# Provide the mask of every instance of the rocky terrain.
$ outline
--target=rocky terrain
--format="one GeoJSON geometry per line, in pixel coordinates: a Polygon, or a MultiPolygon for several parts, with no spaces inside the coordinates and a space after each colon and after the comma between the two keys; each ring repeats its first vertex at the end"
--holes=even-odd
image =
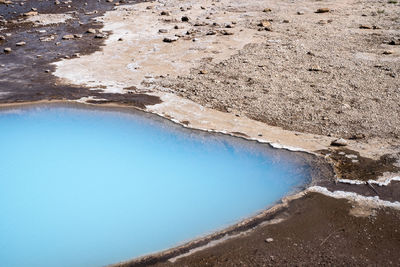
{"type": "MultiPolygon", "coordinates": [[[[217,63],[211,58],[190,74],[162,81],[162,85],[169,88],[174,92],[206,106],[224,111],[238,113],[270,124],[297,131],[359,139],[372,138],[391,139],[396,146],[400,141],[400,5],[384,1],[314,1],[304,0],[295,2],[285,1],[267,1],[265,6],[269,10],[259,17],[270,22],[268,33],[262,44],[249,44],[237,54],[222,62],[217,63]],[[327,12],[317,13],[318,8],[326,8],[327,12]]],[[[255,22],[246,26],[265,30],[255,22]]],[[[237,12],[245,12],[244,8],[237,8],[237,12]]]]}

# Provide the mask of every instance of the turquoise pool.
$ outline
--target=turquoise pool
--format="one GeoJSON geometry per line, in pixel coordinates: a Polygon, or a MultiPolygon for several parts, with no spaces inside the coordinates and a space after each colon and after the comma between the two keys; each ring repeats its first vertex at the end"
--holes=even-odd
{"type": "Polygon", "coordinates": [[[103,266],[169,248],[231,225],[272,205],[285,195],[298,189],[309,181],[309,167],[290,152],[277,150],[257,143],[222,135],[189,130],[157,117],[141,113],[88,109],[71,106],[34,106],[0,111],[0,266],[103,266]]]}

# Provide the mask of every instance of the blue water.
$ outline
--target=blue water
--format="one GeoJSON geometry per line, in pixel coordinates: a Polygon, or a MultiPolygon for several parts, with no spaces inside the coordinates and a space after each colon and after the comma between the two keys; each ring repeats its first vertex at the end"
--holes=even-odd
{"type": "Polygon", "coordinates": [[[103,266],[172,247],[189,240],[223,228],[254,214],[273,204],[295,187],[303,184],[308,178],[308,167],[296,159],[291,157],[289,152],[281,152],[255,143],[234,138],[188,130],[146,115],[113,111],[81,109],[64,106],[42,106],[0,112],[0,266],[103,266]]]}

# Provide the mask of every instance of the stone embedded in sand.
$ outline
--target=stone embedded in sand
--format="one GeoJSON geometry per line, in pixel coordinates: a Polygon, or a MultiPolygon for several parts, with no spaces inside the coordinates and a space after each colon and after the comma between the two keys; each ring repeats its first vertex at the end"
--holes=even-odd
{"type": "Polygon", "coordinates": [[[264,240],[266,241],[264,242],[270,243],[274,241],[274,239],[272,238],[268,238],[264,240]]]}
{"type": "Polygon", "coordinates": [[[270,8],[266,8],[262,11],[265,12],[271,12],[273,10],[270,8]]]}
{"type": "Polygon", "coordinates": [[[168,33],[168,30],[166,29],[159,29],[159,31],[157,32],[162,33],[168,33]]]}
{"type": "Polygon", "coordinates": [[[304,15],[304,12],[303,11],[299,11],[298,10],[297,15],[304,15]]]}
{"type": "Polygon", "coordinates": [[[7,53],[13,52],[11,51],[13,50],[9,47],[5,47],[7,48],[4,48],[4,52],[7,53]]]}
{"type": "Polygon", "coordinates": [[[189,17],[185,16],[184,15],[181,19],[182,22],[188,22],[189,21],[189,17]]]}
{"type": "Polygon", "coordinates": [[[25,13],[24,12],[23,16],[33,16],[38,15],[38,12],[36,11],[30,11],[25,13]]]}
{"type": "Polygon", "coordinates": [[[95,34],[96,32],[96,30],[91,28],[87,30],[87,33],[90,33],[95,34]]]}
{"type": "Polygon", "coordinates": [[[107,36],[103,34],[97,34],[96,33],[95,38],[102,39],[100,38],[104,38],[107,36]]]}
{"type": "Polygon", "coordinates": [[[81,34],[74,34],[74,37],[77,38],[81,38],[84,36],[81,34]]]}
{"type": "Polygon", "coordinates": [[[177,41],[179,38],[175,36],[171,37],[165,37],[163,40],[163,42],[171,43],[177,41]]]}
{"type": "Polygon", "coordinates": [[[16,46],[23,46],[27,43],[26,42],[22,42],[24,41],[16,43],[16,46]]]}
{"type": "Polygon", "coordinates": [[[201,70],[200,69],[199,74],[208,74],[208,71],[206,70],[201,70]]]}
{"type": "Polygon", "coordinates": [[[231,32],[225,30],[223,30],[219,32],[223,35],[232,35],[235,33],[231,32]]]}
{"type": "Polygon", "coordinates": [[[342,138],[338,138],[340,139],[337,139],[333,141],[332,141],[330,145],[333,146],[347,146],[347,144],[348,144],[346,140],[342,138]]]}
{"type": "Polygon", "coordinates": [[[385,51],[381,54],[388,55],[393,54],[393,51],[387,50],[385,51]]]}
{"type": "Polygon", "coordinates": [[[313,66],[308,69],[308,71],[312,71],[317,72],[322,71],[321,67],[316,65],[317,66],[313,66]]]}
{"type": "Polygon", "coordinates": [[[162,11],[160,14],[160,15],[165,16],[169,16],[172,14],[168,11],[162,11]]]}
{"type": "Polygon", "coordinates": [[[66,35],[65,34],[62,38],[63,40],[67,40],[74,39],[74,35],[70,34],[66,35]]]}
{"type": "Polygon", "coordinates": [[[6,0],[0,0],[0,4],[12,4],[12,1],[6,0]]]}
{"type": "Polygon", "coordinates": [[[330,12],[330,9],[328,8],[321,8],[317,9],[318,10],[314,13],[326,13],[330,12]]]}
{"type": "Polygon", "coordinates": [[[5,40],[5,36],[0,35],[0,41],[1,41],[5,40]]]}
{"type": "Polygon", "coordinates": [[[271,27],[271,23],[267,20],[261,20],[259,24],[258,25],[258,26],[265,27],[271,27]]]}
{"type": "Polygon", "coordinates": [[[372,29],[372,26],[368,25],[360,25],[359,28],[362,29],[372,29]]]}

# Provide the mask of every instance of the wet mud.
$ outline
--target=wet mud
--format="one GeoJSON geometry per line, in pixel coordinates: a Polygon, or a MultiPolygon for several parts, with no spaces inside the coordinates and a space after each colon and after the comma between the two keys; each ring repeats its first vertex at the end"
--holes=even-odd
{"type": "MultiPolygon", "coordinates": [[[[43,1],[33,0],[31,1],[13,1],[14,5],[0,5],[0,14],[8,23],[1,22],[0,27],[4,28],[0,33],[6,39],[0,41],[0,47],[10,47],[13,52],[7,53],[1,49],[0,54],[0,104],[9,103],[28,102],[44,100],[75,100],[85,97],[92,96],[94,100],[99,99],[96,103],[102,103],[109,102],[135,106],[142,108],[147,104],[153,104],[162,102],[158,97],[142,94],[127,94],[123,95],[111,94],[103,94],[101,88],[96,90],[92,88],[66,85],[58,81],[56,77],[51,74],[55,68],[51,63],[64,58],[71,58],[92,53],[101,49],[105,38],[96,38],[96,34],[88,33],[88,29],[93,29],[97,31],[102,28],[102,24],[92,19],[101,16],[104,12],[113,8],[115,3],[92,1],[87,1],[87,5],[82,1],[76,1],[66,4],[62,2],[57,6],[54,1],[43,1]],[[66,13],[74,17],[64,23],[45,25],[37,25],[31,22],[26,22],[23,14],[33,9],[40,14],[62,14],[66,13]],[[63,40],[64,35],[75,35],[79,37],[70,40],[63,40]],[[26,42],[24,46],[17,46],[17,42],[26,42]],[[18,3],[24,3],[23,7],[18,3]]],[[[101,33],[106,37],[107,33],[101,33]]]]}

